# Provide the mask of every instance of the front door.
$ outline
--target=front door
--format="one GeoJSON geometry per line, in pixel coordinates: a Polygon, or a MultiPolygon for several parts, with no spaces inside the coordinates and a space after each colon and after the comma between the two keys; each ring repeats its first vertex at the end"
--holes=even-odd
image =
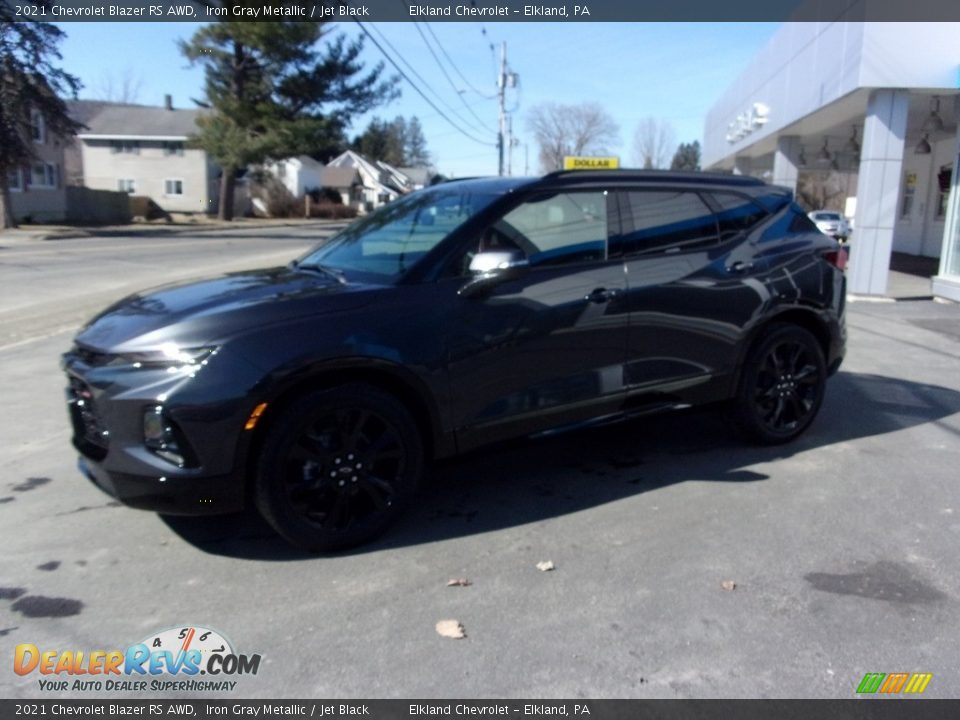
{"type": "MultiPolygon", "coordinates": [[[[465,268],[472,253],[493,250],[521,253],[528,267],[479,296],[463,297],[451,291],[451,326],[447,334],[448,364],[454,420],[461,449],[512,436],[524,435],[618,411],[623,403],[628,320],[625,302],[625,279],[622,259],[609,259],[608,250],[610,197],[603,191],[545,192],[522,203],[486,228],[465,250],[461,266],[465,268]]],[[[470,279],[467,270],[450,284],[452,289],[470,279]]]]}

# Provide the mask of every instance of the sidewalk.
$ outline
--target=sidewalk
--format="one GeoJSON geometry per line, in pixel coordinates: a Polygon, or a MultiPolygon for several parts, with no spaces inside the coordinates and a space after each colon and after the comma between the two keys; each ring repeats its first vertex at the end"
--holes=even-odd
{"type": "Polygon", "coordinates": [[[931,282],[931,277],[937,273],[940,259],[908,255],[903,253],[893,252],[891,258],[886,293],[882,296],[872,296],[856,295],[852,298],[859,301],[876,302],[931,300],[933,296],[931,282]]]}
{"type": "Polygon", "coordinates": [[[190,223],[174,222],[170,223],[152,222],[133,223],[124,225],[100,226],[38,225],[26,225],[10,230],[0,230],[0,243],[16,244],[89,237],[148,237],[215,232],[226,230],[253,230],[261,228],[345,225],[346,221],[340,220],[310,219],[280,219],[240,218],[230,222],[207,220],[190,223]]]}

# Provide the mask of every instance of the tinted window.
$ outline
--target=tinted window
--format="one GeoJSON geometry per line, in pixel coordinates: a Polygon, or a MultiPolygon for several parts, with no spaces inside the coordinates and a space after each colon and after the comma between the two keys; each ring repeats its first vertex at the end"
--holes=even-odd
{"type": "Polygon", "coordinates": [[[717,231],[716,222],[713,214],[697,193],[681,191],[638,191],[623,193],[625,205],[624,232],[621,241],[625,254],[713,244],[717,242],[717,231]]]}
{"type": "Polygon", "coordinates": [[[819,230],[815,224],[807,215],[800,212],[795,212],[795,213],[789,227],[789,231],[793,233],[815,232],[819,232],[819,230]]]}
{"type": "Polygon", "coordinates": [[[749,199],[737,194],[720,192],[711,194],[718,208],[717,216],[721,239],[726,240],[742,232],[751,228],[763,219],[768,214],[763,209],[749,199]]]}
{"type": "Polygon", "coordinates": [[[303,257],[299,264],[306,267],[315,264],[346,272],[372,276],[393,277],[400,275],[463,223],[495,200],[497,195],[485,193],[477,194],[463,188],[439,188],[418,191],[393,202],[349,226],[320,248],[303,257]]]}
{"type": "Polygon", "coordinates": [[[520,250],[531,265],[538,265],[603,260],[606,256],[607,222],[607,198],[604,192],[584,192],[580,193],[563,193],[535,198],[522,204],[507,214],[484,233],[480,250],[520,250]]]}

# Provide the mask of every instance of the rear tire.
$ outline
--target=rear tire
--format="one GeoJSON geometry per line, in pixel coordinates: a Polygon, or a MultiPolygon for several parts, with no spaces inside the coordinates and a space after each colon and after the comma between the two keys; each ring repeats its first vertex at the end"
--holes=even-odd
{"type": "Polygon", "coordinates": [[[419,483],[423,469],[423,443],[416,422],[408,410],[393,396],[367,384],[351,383],[311,392],[288,406],[272,424],[259,457],[255,485],[255,502],[262,516],[284,539],[310,552],[328,552],[357,546],[377,538],[404,510],[419,483]]]}
{"type": "Polygon", "coordinates": [[[733,418],[741,435],[754,442],[771,445],[789,442],[804,432],[817,415],[823,400],[827,375],[823,352],[816,338],[807,330],[799,326],[778,323],[770,326],[753,346],[744,365],[733,406],[733,418]]]}

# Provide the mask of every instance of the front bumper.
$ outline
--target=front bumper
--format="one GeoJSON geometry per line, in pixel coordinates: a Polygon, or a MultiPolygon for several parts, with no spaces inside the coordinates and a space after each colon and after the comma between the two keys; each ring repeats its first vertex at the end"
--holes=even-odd
{"type": "Polygon", "coordinates": [[[97,463],[82,456],[78,460],[78,467],[82,473],[104,492],[129,507],[173,515],[211,515],[238,512],[243,509],[243,494],[237,490],[243,484],[231,475],[197,478],[175,478],[133,475],[127,473],[109,472],[97,463]]]}
{"type": "Polygon", "coordinates": [[[842,226],[833,225],[825,226],[818,226],[823,233],[836,239],[848,236],[848,229],[842,226]]]}
{"type": "Polygon", "coordinates": [[[169,514],[202,515],[234,512],[243,509],[246,496],[246,457],[251,435],[242,428],[256,402],[250,393],[260,374],[240,358],[220,355],[200,370],[190,373],[117,367],[91,361],[78,352],[65,354],[63,364],[68,377],[68,412],[73,428],[73,445],[80,453],[79,469],[105,492],[128,506],[169,514]],[[178,465],[150,450],[144,443],[143,417],[146,410],[160,405],[178,430],[187,460],[178,465]]]}

